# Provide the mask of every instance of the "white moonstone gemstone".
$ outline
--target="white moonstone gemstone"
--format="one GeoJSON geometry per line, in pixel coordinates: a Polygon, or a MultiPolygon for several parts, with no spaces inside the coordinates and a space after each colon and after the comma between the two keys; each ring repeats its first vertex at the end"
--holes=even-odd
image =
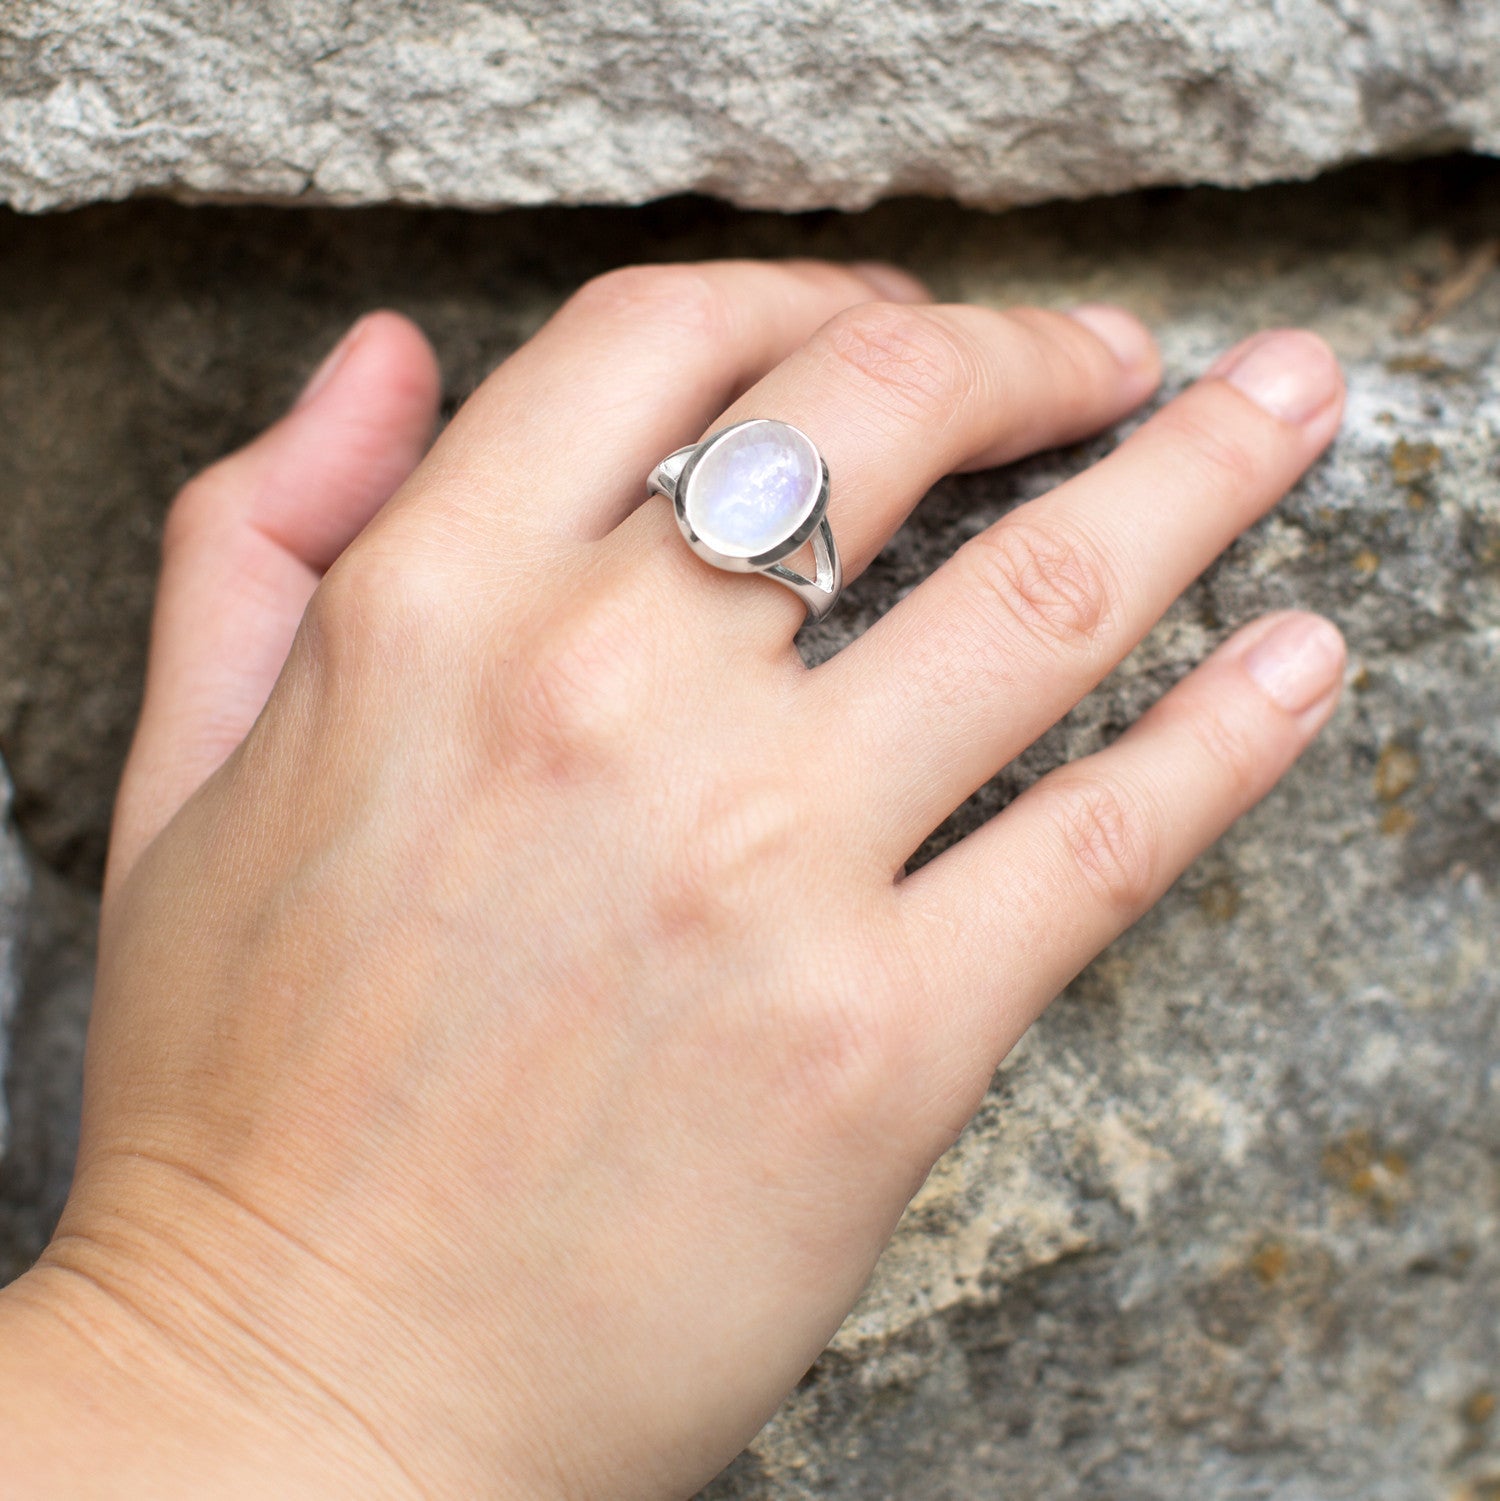
{"type": "Polygon", "coordinates": [[[735,429],[713,442],[697,461],[691,473],[684,502],[685,515],[697,536],[722,555],[748,558],[762,556],[793,535],[814,510],[821,488],[821,462],[813,443],[795,428],[774,420],[757,420],[735,429]]]}

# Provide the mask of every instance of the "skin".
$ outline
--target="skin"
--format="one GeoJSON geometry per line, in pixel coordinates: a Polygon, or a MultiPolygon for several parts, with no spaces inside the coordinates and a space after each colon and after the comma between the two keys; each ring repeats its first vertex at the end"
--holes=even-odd
{"type": "Polygon", "coordinates": [[[363,320],[283,421],[189,485],[170,514],[145,702],[113,829],[77,1180],[58,1234],[37,1267],[0,1295],[0,1444],[10,1496],[663,1498],[688,1496],[742,1448],[814,1359],[857,1296],[905,1204],[981,1100],[995,1066],[1049,999],[1284,772],[1333,711],[1344,657],[1333,627],[1301,614],[1251,623],[1103,753],[1050,774],[981,830],[905,879],[902,865],[935,825],[1102,678],[1217,552],[1274,504],[1336,432],[1343,397],[1335,360],[1312,335],[1287,331],[1247,341],[1093,468],[982,532],[847,650],[810,671],[793,648],[802,606],[774,583],[717,572],[692,555],[641,478],[661,455],[733,420],[775,415],[810,433],[833,473],[832,522],[850,575],[865,567],[933,481],[1106,428],[1153,391],[1159,367],[1148,333],[1125,312],[939,307],[890,267],[720,263],[615,272],[586,286],[471,398],[429,453],[438,372],[422,335],[388,312],[363,320]]]}

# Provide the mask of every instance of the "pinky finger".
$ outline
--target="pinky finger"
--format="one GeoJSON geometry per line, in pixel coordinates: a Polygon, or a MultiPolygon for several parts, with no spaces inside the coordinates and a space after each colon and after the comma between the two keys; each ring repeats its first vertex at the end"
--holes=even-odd
{"type": "Polygon", "coordinates": [[[1314,615],[1287,613],[1264,618],[1239,632],[1106,750],[1050,773],[984,827],[911,876],[898,891],[929,973],[946,993],[950,1059],[956,1068],[991,1071],[1049,1000],[1105,946],[1148,910],[1196,857],[1273,787],[1332,715],[1345,662],[1343,641],[1332,624],[1314,615]]]}

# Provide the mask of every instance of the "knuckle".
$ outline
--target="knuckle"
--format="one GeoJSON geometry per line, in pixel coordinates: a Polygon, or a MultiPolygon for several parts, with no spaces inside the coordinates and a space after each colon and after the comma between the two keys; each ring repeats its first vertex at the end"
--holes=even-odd
{"type": "Polygon", "coordinates": [[[765,1110],[793,1130],[848,1145],[867,1138],[912,1101],[913,1085],[930,1047],[930,1029],[921,1026],[920,981],[909,949],[889,923],[848,923],[843,879],[819,895],[802,888],[789,898],[788,878],[804,859],[810,824],[804,795],[785,779],[724,777],[711,804],[692,809],[690,837],[673,839],[650,875],[651,903],[647,924],[653,951],[681,955],[696,970],[703,954],[732,955],[730,974],[759,975],[763,980],[742,995],[734,978],[714,1001],[712,1026],[719,1045],[733,1051],[758,1080],[765,1110]]]}
{"type": "Polygon", "coordinates": [[[1226,711],[1223,706],[1198,705],[1185,715],[1185,728],[1197,743],[1204,762],[1214,768],[1215,777],[1236,806],[1242,806],[1251,801],[1260,780],[1258,770],[1265,758],[1264,746],[1252,725],[1226,711]]]}
{"type": "Polygon", "coordinates": [[[1254,489],[1260,481],[1265,465],[1253,442],[1253,434],[1243,430],[1243,423],[1217,416],[1203,404],[1184,398],[1164,409],[1157,418],[1174,466],[1196,487],[1214,495],[1237,495],[1254,489]]]}
{"type": "Polygon", "coordinates": [[[650,724],[654,643],[638,613],[604,592],[586,606],[543,624],[526,652],[514,655],[494,688],[499,701],[493,706],[504,728],[502,740],[509,765],[533,777],[550,782],[569,783],[602,775],[641,739],[642,727],[650,724]]]}
{"type": "Polygon", "coordinates": [[[1054,310],[1030,306],[1017,306],[1007,310],[1004,315],[1046,379],[1048,392],[1085,391],[1097,385],[1101,377],[1107,375],[1112,385],[1119,369],[1115,358],[1104,349],[1099,338],[1074,318],[1054,310]]]}
{"type": "Polygon", "coordinates": [[[1088,380],[1094,373],[1087,354],[1090,336],[1082,326],[1065,315],[1031,306],[1017,305],[995,313],[1005,328],[1010,363],[1026,372],[1031,379],[1044,381],[1047,392],[1070,391],[1077,382],[1088,380]]]}
{"type": "Polygon", "coordinates": [[[799,1124],[814,1128],[823,1140],[866,1140],[905,1106],[919,1041],[906,1021],[907,1009],[888,1002],[876,987],[853,987],[846,985],[805,993],[795,1004],[793,1017],[783,1019],[780,1042],[784,1057],[780,1075],[799,1124]]]}
{"type": "Polygon", "coordinates": [[[339,667],[390,661],[398,667],[430,651],[443,631],[452,596],[451,582],[416,553],[400,556],[386,549],[361,548],[356,545],[337,560],[315,589],[303,618],[303,633],[306,643],[320,659],[339,667]]]}
{"type": "Polygon", "coordinates": [[[1013,619],[1026,634],[1069,647],[1088,647],[1107,631],[1114,616],[1115,588],[1108,568],[1094,545],[1060,527],[1013,519],[991,527],[965,543],[966,566],[986,610],[997,606],[1003,618],[1013,619]]]}
{"type": "Polygon", "coordinates": [[[1121,785],[1085,776],[1065,776],[1051,791],[1053,821],[1069,859],[1087,889],[1108,907],[1132,914],[1146,907],[1154,895],[1160,872],[1160,855],[1154,822],[1138,797],[1121,785]]]}
{"type": "Polygon", "coordinates": [[[346,562],[330,571],[319,584],[305,608],[298,633],[298,646],[315,664],[333,674],[342,674],[349,667],[358,630],[368,618],[367,608],[352,579],[353,570],[346,562]]]}
{"type": "Polygon", "coordinates": [[[671,843],[671,856],[655,872],[652,911],[656,932],[672,946],[700,942],[707,946],[740,941],[764,923],[763,911],[772,909],[777,879],[795,865],[800,819],[796,801],[787,785],[744,777],[723,781],[694,808],[689,836],[671,843]]]}
{"type": "Polygon", "coordinates": [[[570,310],[587,318],[647,323],[661,332],[675,330],[695,338],[717,340],[724,336],[731,312],[724,290],[709,272],[692,264],[631,266],[613,269],[589,280],[570,300],[570,310]]]}
{"type": "Polygon", "coordinates": [[[1098,411],[1102,405],[1113,414],[1121,383],[1121,364],[1114,354],[1103,348],[1099,339],[1065,314],[1051,314],[1035,333],[1045,377],[1045,388],[1060,405],[1066,401],[1070,412],[1098,411]]]}
{"type": "Polygon", "coordinates": [[[834,317],[822,330],[820,340],[837,362],[854,372],[862,386],[874,392],[887,407],[922,421],[946,420],[953,406],[977,374],[973,356],[962,337],[934,311],[923,306],[878,302],[859,303],[834,317]]]}

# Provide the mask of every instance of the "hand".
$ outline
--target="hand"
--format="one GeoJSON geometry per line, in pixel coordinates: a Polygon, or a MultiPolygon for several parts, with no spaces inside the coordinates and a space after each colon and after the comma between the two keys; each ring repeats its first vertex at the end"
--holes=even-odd
{"type": "Polygon", "coordinates": [[[83,1476],[120,1495],[276,1494],[659,1498],[688,1495],[736,1453],[810,1364],[852,1304],[909,1197],[981,1100],[995,1066],[1049,999],[1279,777],[1332,712],[1343,656],[1332,626],[1295,614],[1251,624],[1103,753],[1050,774],[982,829],[903,880],[903,864],[934,826],[1107,674],[1212,557],[1278,499],[1335,433],[1342,399],[1333,356],[1307,333],[1252,338],[1092,469],[982,532],[847,650],[809,671],[792,645],[803,607],[768,580],[720,574],[693,556],[642,478],[657,459],[705,431],[756,414],[795,422],[824,450],[833,476],[832,524],[851,575],[867,565],[932,481],[1096,432],[1144,400],[1159,373],[1148,335],[1125,313],[936,307],[891,270],[725,263],[616,272],[588,285],[488,380],[419,463],[436,407],[434,361],[416,331],[390,314],[364,321],[317,389],[267,435],[191,484],[171,513],[146,702],[113,833],[78,1179],[55,1244],[5,1297],[0,1392],[16,1417],[2,1441],[49,1496],[83,1476]],[[45,1398],[88,1401],[91,1437],[48,1426],[45,1398]]]}

